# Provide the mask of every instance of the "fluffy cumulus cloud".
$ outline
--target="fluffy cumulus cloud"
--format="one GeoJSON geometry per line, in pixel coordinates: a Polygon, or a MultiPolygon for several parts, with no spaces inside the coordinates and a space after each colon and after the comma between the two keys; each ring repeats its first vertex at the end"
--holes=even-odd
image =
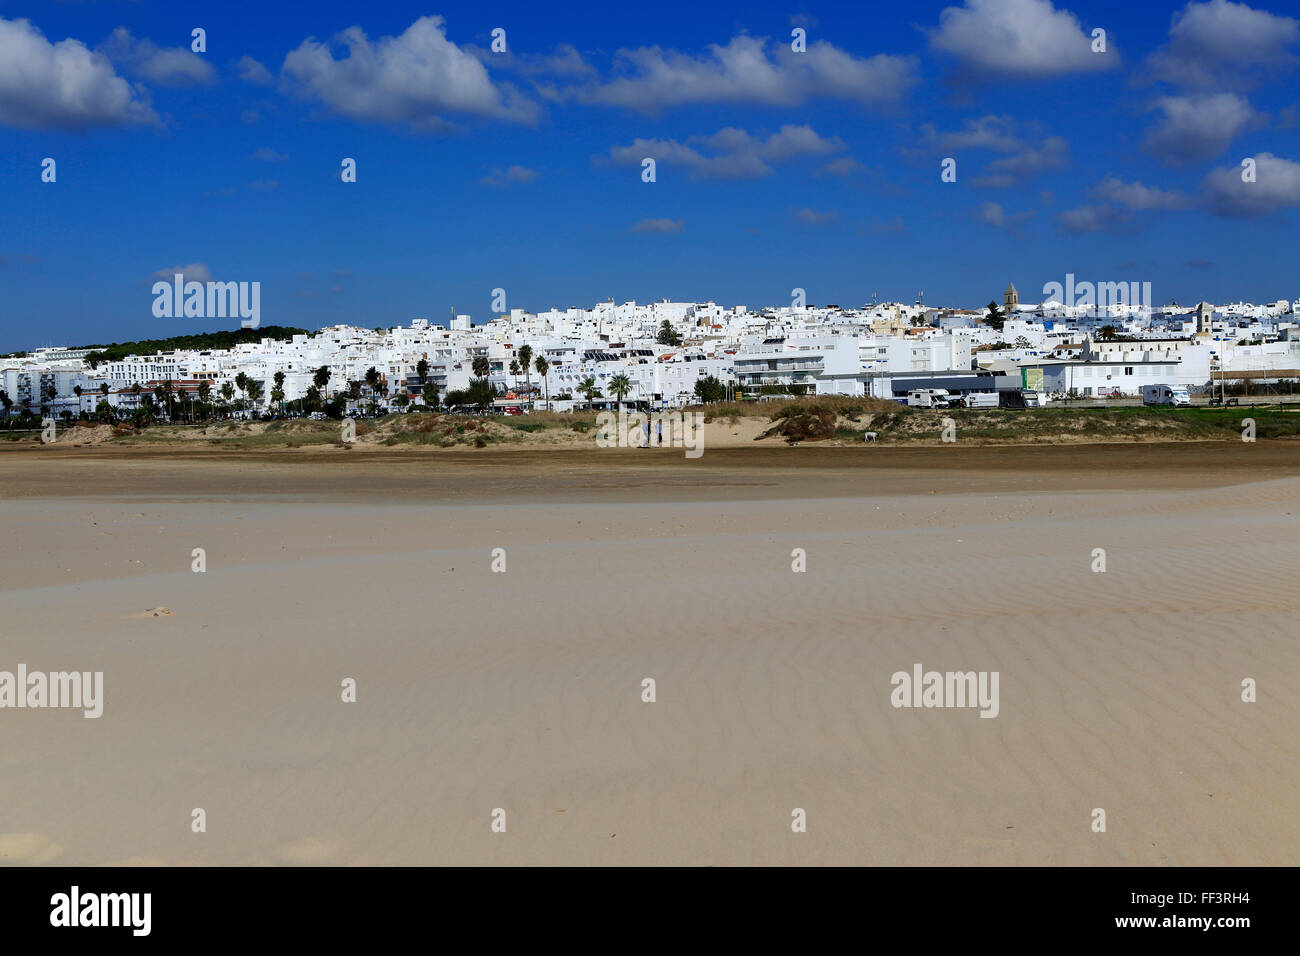
{"type": "Polygon", "coordinates": [[[452,125],[447,114],[525,123],[536,120],[537,105],[507,86],[494,84],[481,60],[447,39],[443,17],[428,16],[416,20],[402,35],[371,41],[359,27],[349,27],[328,44],[309,38],[286,56],[282,70],[282,84],[305,98],[319,100],[336,113],[361,121],[408,124],[414,128],[436,130],[452,125]],[[336,60],[334,50],[345,49],[347,56],[336,60]]]}
{"type": "Polygon", "coordinates": [[[1016,134],[1016,123],[1010,116],[989,114],[981,117],[966,119],[959,130],[944,132],[937,130],[933,124],[923,124],[919,129],[919,142],[926,151],[937,153],[955,153],[965,149],[986,149],[998,152],[1011,152],[1023,148],[1023,141],[1016,134]]]}
{"type": "Polygon", "coordinates": [[[570,44],[560,44],[551,54],[517,53],[513,50],[502,53],[495,53],[480,47],[468,47],[464,48],[494,69],[510,70],[526,76],[573,77],[586,77],[596,74],[595,68],[585,60],[580,52],[570,44]]]}
{"type": "Polygon", "coordinates": [[[235,70],[240,80],[257,85],[269,85],[274,81],[270,72],[261,62],[250,56],[244,55],[235,63],[235,70]]]}
{"type": "Polygon", "coordinates": [[[1162,111],[1162,117],[1144,138],[1143,149],[1163,163],[1175,167],[1219,156],[1237,136],[1259,117],[1244,98],[1236,94],[1226,92],[1206,95],[1160,97],[1150,108],[1162,111]]]}
{"type": "Polygon", "coordinates": [[[109,60],[73,38],[51,43],[29,21],[0,19],[0,124],[31,129],[83,130],[95,126],[113,126],[157,122],[156,115],[137,89],[117,73],[109,60]]]}
{"type": "Polygon", "coordinates": [[[118,27],[99,48],[100,52],[137,75],[155,84],[169,86],[184,86],[205,85],[214,81],[215,71],[205,58],[193,52],[187,47],[161,48],[148,39],[137,40],[125,27],[118,27]]]}
{"type": "Polygon", "coordinates": [[[915,58],[882,54],[860,58],[825,42],[813,42],[804,53],[794,53],[787,44],[740,34],[724,45],[711,45],[704,54],[683,53],[655,46],[620,50],[614,59],[614,76],[606,80],[573,86],[553,94],[557,98],[570,98],[581,102],[619,106],[651,115],[678,106],[710,103],[797,106],[814,99],[841,99],[872,106],[895,102],[915,81],[915,58]]]}
{"type": "Polygon", "coordinates": [[[1178,192],[1147,186],[1138,182],[1127,183],[1113,176],[1107,176],[1092,192],[1100,200],[1119,204],[1134,210],[1180,210],[1189,208],[1192,204],[1190,198],[1178,192]]]}
{"type": "Polygon", "coordinates": [[[1015,120],[1008,116],[991,114],[966,120],[958,130],[943,131],[930,124],[923,124],[919,129],[916,148],[908,148],[903,151],[914,158],[932,155],[960,157],[964,154],[981,150],[1004,154],[988,163],[981,172],[972,178],[973,185],[985,188],[1007,188],[1067,164],[1069,160],[1069,145],[1061,136],[1043,136],[1039,129],[1019,131],[1015,120]]]}
{"type": "Polygon", "coordinates": [[[1146,70],[1150,79],[1204,89],[1249,88],[1267,76],[1273,76],[1294,66],[1296,62],[1295,48],[1300,42],[1300,21],[1226,0],[1210,0],[1206,2],[1191,2],[1174,18],[1167,45],[1154,52],[1147,60],[1146,70]]]}
{"type": "Polygon", "coordinates": [[[1072,12],[1056,9],[1049,0],[966,0],[962,7],[948,7],[941,12],[939,26],[928,32],[931,49],[952,55],[970,73],[1008,76],[1030,79],[1104,70],[1118,65],[1119,57],[1108,39],[1106,52],[1093,52],[1093,41],[1072,12]]]}
{"type": "Polygon", "coordinates": [[[837,139],[823,138],[807,125],[787,125],[767,137],[756,136],[743,129],[728,127],[708,137],[695,137],[684,143],[671,139],[638,139],[628,146],[610,148],[609,162],[622,166],[640,166],[645,158],[653,158],[657,164],[687,167],[692,178],[746,179],[767,176],[773,172],[773,165],[787,162],[800,157],[827,155],[843,150],[843,144],[837,139]]]}
{"type": "Polygon", "coordinates": [[[1026,144],[1017,151],[990,162],[982,173],[972,179],[974,185],[987,188],[1006,188],[1019,184],[1044,173],[1064,166],[1068,163],[1069,153],[1068,143],[1060,136],[1048,136],[1040,141],[1026,144]]]}
{"type": "Polygon", "coordinates": [[[1067,232],[1078,235],[1106,231],[1122,231],[1129,228],[1132,220],[1131,214],[1107,204],[1086,205],[1057,213],[1056,220],[1059,226],[1067,232]]]}
{"type": "Polygon", "coordinates": [[[1010,228],[1018,234],[1015,228],[1026,222],[1035,215],[1034,210],[1026,210],[1013,214],[1008,214],[1000,203],[989,201],[981,204],[972,211],[972,215],[978,222],[993,228],[1010,228]]]}
{"type": "Polygon", "coordinates": [[[1300,163],[1265,152],[1254,157],[1255,167],[1252,182],[1242,166],[1231,166],[1212,170],[1202,183],[1202,194],[1206,207],[1216,215],[1234,218],[1257,218],[1287,209],[1300,207],[1300,163]]]}

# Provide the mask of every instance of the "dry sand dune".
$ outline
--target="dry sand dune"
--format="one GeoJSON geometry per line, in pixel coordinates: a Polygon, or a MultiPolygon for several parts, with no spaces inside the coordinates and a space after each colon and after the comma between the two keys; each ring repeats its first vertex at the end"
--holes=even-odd
{"type": "Polygon", "coordinates": [[[104,716],[50,710],[0,710],[0,861],[23,863],[260,864],[1294,864],[1300,849],[1298,574],[1300,566],[1300,446],[1263,442],[1252,448],[1125,447],[1090,457],[1076,449],[1035,449],[1017,460],[1004,449],[831,450],[781,448],[649,461],[639,453],[484,456],[184,456],[78,450],[84,454],[0,453],[5,539],[0,574],[5,609],[0,668],[104,670],[104,716]],[[927,669],[1000,672],[1000,713],[983,720],[974,709],[894,709],[889,678],[919,662],[927,669]],[[1244,677],[1258,680],[1259,702],[1240,700],[1244,677]],[[190,832],[192,808],[207,811],[207,833],[190,832]],[[790,832],[793,808],[807,810],[807,833],[790,832]],[[340,701],[340,681],[357,680],[357,703],[340,701]],[[207,572],[190,571],[194,547],[206,549],[207,572]],[[505,548],[506,573],[491,571],[491,549],[505,548]],[[1107,810],[1107,833],[1089,829],[1096,807],[1107,810]],[[657,701],[642,703],[642,679],[656,680],[657,701]],[[507,832],[491,832],[493,809],[506,810],[507,832]],[[1093,549],[1105,548],[1107,572],[1092,572],[1093,549]],[[791,572],[794,548],[806,551],[807,572],[791,572]]]}

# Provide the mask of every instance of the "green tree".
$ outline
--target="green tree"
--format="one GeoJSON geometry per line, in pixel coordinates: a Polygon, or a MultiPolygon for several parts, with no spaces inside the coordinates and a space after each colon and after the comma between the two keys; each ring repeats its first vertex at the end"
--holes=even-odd
{"type": "Polygon", "coordinates": [[[437,408],[439,403],[439,389],[435,382],[426,382],[423,387],[422,392],[422,396],[426,405],[431,408],[437,408]]]}
{"type": "Polygon", "coordinates": [[[416,368],[416,372],[419,383],[423,385],[426,383],[430,366],[428,362],[425,358],[421,358],[417,363],[416,368]]]}
{"type": "Polygon", "coordinates": [[[680,334],[676,332],[669,320],[666,319],[661,322],[657,337],[657,342],[662,345],[677,347],[682,345],[683,340],[680,334]]]}
{"type": "Polygon", "coordinates": [[[695,381],[694,394],[704,403],[712,403],[721,401],[726,398],[727,390],[726,385],[713,375],[707,375],[695,381]]]}
{"type": "Polygon", "coordinates": [[[533,350],[531,346],[527,344],[522,344],[518,350],[518,359],[523,370],[525,378],[526,388],[531,397],[531,365],[533,354],[533,350]]]}
{"type": "Polygon", "coordinates": [[[997,331],[1001,332],[1005,323],[1005,317],[1001,309],[995,301],[991,301],[987,308],[987,313],[982,321],[997,331]]]}
{"type": "Polygon", "coordinates": [[[601,390],[597,386],[594,376],[589,376],[584,377],[577,388],[577,392],[585,397],[590,404],[596,397],[603,397],[601,390]]]}
{"type": "Polygon", "coordinates": [[[549,410],[549,385],[547,377],[550,365],[544,354],[539,354],[534,365],[544,384],[546,408],[549,410]]]}
{"type": "Polygon", "coordinates": [[[472,371],[475,377],[486,379],[489,375],[490,371],[490,364],[488,358],[483,355],[478,355],[473,358],[471,365],[472,371]]]}
{"type": "Polygon", "coordinates": [[[610,378],[608,385],[610,395],[614,397],[621,403],[626,396],[632,391],[632,384],[628,376],[623,373],[618,373],[610,378]]]}
{"type": "Polygon", "coordinates": [[[331,369],[327,366],[322,366],[315,371],[313,378],[313,383],[320,394],[324,395],[331,377],[331,369]]]}

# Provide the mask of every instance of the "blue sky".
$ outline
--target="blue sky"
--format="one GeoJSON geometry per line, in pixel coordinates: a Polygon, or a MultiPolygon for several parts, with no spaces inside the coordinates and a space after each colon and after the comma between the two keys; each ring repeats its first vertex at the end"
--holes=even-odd
{"type": "Polygon", "coordinates": [[[1300,95],[1295,92],[1300,25],[1286,7],[1228,3],[1146,4],[991,0],[893,5],[764,3],[680,4],[312,4],[281,12],[269,4],[187,5],[155,2],[0,3],[0,352],[51,344],[115,341],[237,326],[231,320],[154,318],[152,279],[186,265],[191,279],[261,282],[261,324],[389,326],[457,311],[488,320],[493,288],[505,288],[508,307],[589,306],[598,299],[687,299],[756,305],[788,303],[796,286],[815,304],[858,304],[879,298],[978,307],[1014,280],[1028,302],[1051,280],[1151,281],[1156,302],[1295,298],[1295,208],[1300,205],[1300,95]],[[340,181],[342,158],[357,159],[357,183],[340,181]],[[656,157],[656,182],[641,182],[642,157],[656,157]],[[957,182],[940,182],[941,160],[956,159],[957,182]],[[504,28],[507,53],[491,53],[493,28],[504,28]],[[43,158],[55,159],[57,182],[41,182],[43,158]],[[806,52],[790,50],[793,28],[806,29],[806,52]],[[191,52],[193,28],[206,30],[206,52],[191,52]],[[1255,182],[1241,182],[1242,159],[1255,159],[1255,182]],[[1093,29],[1105,29],[1106,52],[1091,50],[1093,29]]]}

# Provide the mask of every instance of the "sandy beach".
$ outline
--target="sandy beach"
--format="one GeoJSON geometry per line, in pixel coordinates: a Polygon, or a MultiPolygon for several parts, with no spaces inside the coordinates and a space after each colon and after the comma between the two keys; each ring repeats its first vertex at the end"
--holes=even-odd
{"type": "Polygon", "coordinates": [[[1286,865],[1300,857],[1300,647],[1294,637],[1300,602],[1300,442],[1265,441],[1052,447],[720,447],[691,462],[676,450],[317,449],[253,452],[101,447],[1,448],[0,669],[103,671],[103,716],[53,709],[0,709],[0,864],[845,864],[1286,865]],[[890,676],[920,663],[926,670],[999,672],[1000,708],[992,720],[969,708],[894,708],[890,676]],[[1258,681],[1258,701],[1242,702],[1244,678],[1258,681]],[[791,832],[793,809],[806,811],[807,832],[791,832]],[[206,833],[191,831],[193,809],[206,811],[206,833]],[[1094,808],[1106,810],[1106,832],[1092,831],[1094,808]],[[356,680],[356,702],[340,699],[346,678],[356,680]],[[205,550],[206,571],[192,571],[193,549],[205,550]],[[807,571],[792,572],[793,551],[803,549],[807,571]],[[495,809],[505,810],[506,832],[492,831],[495,809]],[[655,702],[643,702],[644,679],[655,681],[655,702]]]}

